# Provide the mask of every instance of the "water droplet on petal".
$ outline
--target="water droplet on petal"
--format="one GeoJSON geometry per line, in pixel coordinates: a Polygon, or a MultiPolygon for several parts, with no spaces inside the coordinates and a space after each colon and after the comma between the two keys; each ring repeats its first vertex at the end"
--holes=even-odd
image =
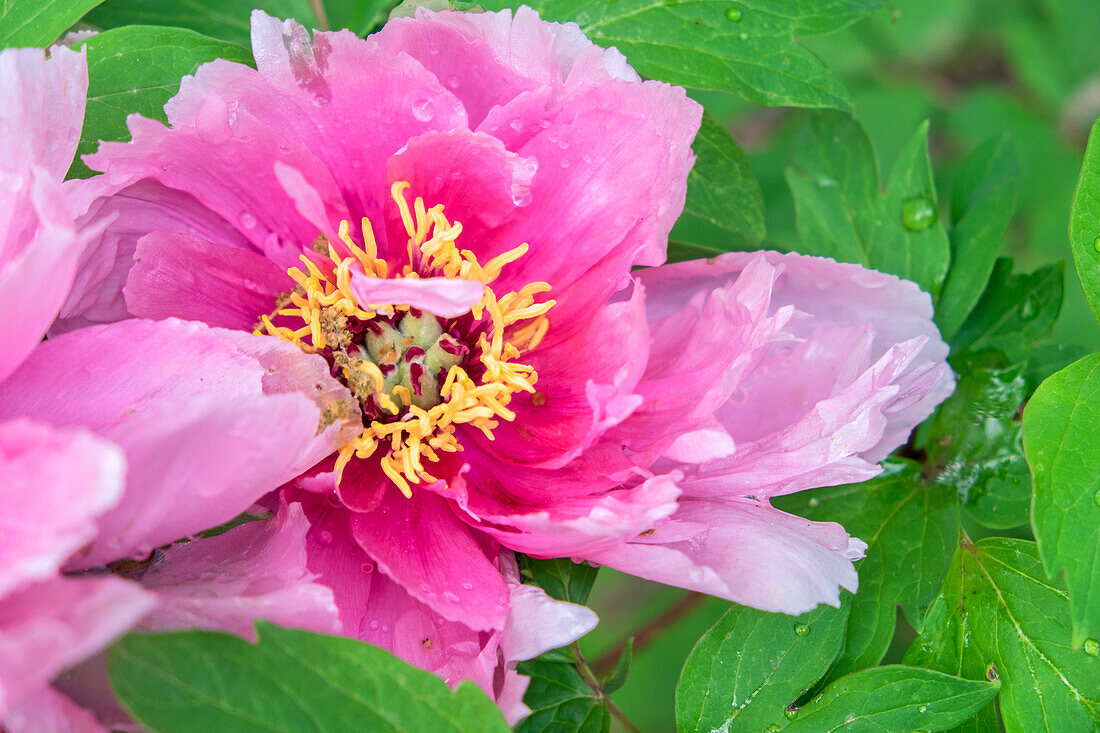
{"type": "Polygon", "coordinates": [[[560,164],[562,168],[566,168],[570,167],[571,164],[569,160],[563,158],[560,162],[560,164]]]}
{"type": "Polygon", "coordinates": [[[331,544],[333,540],[333,533],[327,529],[319,531],[317,538],[320,544],[325,545],[331,544]]]}
{"type": "Polygon", "coordinates": [[[804,637],[809,635],[810,631],[810,627],[805,624],[798,624],[794,626],[794,631],[797,636],[804,637]]]}
{"type": "Polygon", "coordinates": [[[560,149],[564,150],[568,149],[569,145],[568,141],[562,140],[560,141],[559,141],[558,145],[560,149]]]}
{"type": "Polygon", "coordinates": [[[518,133],[522,131],[524,126],[522,119],[516,118],[511,120],[509,124],[510,128],[515,132],[518,133]]]}
{"type": "Polygon", "coordinates": [[[920,232],[934,225],[938,220],[938,214],[933,202],[926,197],[913,197],[904,201],[902,211],[902,224],[908,231],[920,232]]]}
{"type": "Polygon", "coordinates": [[[246,230],[253,230],[257,225],[257,220],[255,216],[250,213],[246,212],[241,214],[238,220],[241,227],[246,230]]]}
{"type": "Polygon", "coordinates": [[[422,122],[427,122],[433,119],[435,115],[435,111],[433,101],[427,98],[421,98],[416,100],[412,104],[412,113],[415,118],[422,122]]]}
{"type": "Polygon", "coordinates": [[[368,627],[372,630],[376,630],[378,629],[380,625],[378,620],[371,620],[368,625],[368,627]]]}
{"type": "Polygon", "coordinates": [[[1085,653],[1091,656],[1100,656],[1100,642],[1093,638],[1085,639],[1084,645],[1083,645],[1085,653]]]}
{"type": "Polygon", "coordinates": [[[373,563],[369,562],[362,564],[361,569],[365,574],[369,574],[373,573],[374,569],[373,563]]]}
{"type": "Polygon", "coordinates": [[[466,582],[461,584],[461,588],[464,590],[469,591],[473,590],[474,587],[472,583],[466,582]]]}
{"type": "Polygon", "coordinates": [[[448,591],[443,593],[442,596],[443,600],[449,603],[453,604],[458,603],[460,599],[457,595],[453,593],[448,591]]]}
{"type": "Polygon", "coordinates": [[[748,395],[743,388],[738,387],[731,392],[729,399],[730,402],[736,404],[743,403],[748,395]]]}
{"type": "Polygon", "coordinates": [[[447,87],[453,90],[458,88],[461,83],[461,78],[457,75],[450,75],[446,81],[447,87]]]}
{"type": "Polygon", "coordinates": [[[740,22],[742,19],[742,10],[734,8],[731,8],[726,11],[726,15],[727,19],[733,22],[740,22]]]}

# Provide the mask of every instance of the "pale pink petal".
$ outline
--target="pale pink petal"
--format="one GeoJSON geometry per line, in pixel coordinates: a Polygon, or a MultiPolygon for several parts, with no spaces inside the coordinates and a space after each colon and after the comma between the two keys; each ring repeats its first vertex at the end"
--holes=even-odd
{"type": "MultiPolygon", "coordinates": [[[[812,361],[800,368],[796,363],[782,369],[801,378],[769,381],[770,388],[753,389],[751,374],[744,386],[743,402],[724,410],[723,420],[735,441],[761,437],[741,434],[732,424],[736,414],[767,415],[768,425],[790,424],[804,413],[801,406],[833,395],[866,366],[879,360],[896,345],[922,338],[922,345],[894,379],[897,394],[881,408],[884,424],[875,442],[860,449],[863,460],[877,462],[905,440],[912,428],[931,413],[932,409],[953,390],[954,379],[945,362],[947,350],[933,322],[931,299],[914,284],[888,275],[823,258],[766,252],[726,254],[710,260],[675,264],[638,273],[646,287],[651,319],[662,318],[678,310],[699,292],[721,287],[762,257],[782,271],[771,289],[772,310],[790,305],[806,316],[787,328],[795,342],[773,348],[767,359],[788,357],[798,340],[810,342],[797,353],[812,361]],[[814,371],[824,369],[839,380],[830,384],[814,371]],[[861,346],[857,330],[866,328],[870,343],[861,346]],[[841,342],[850,342],[855,350],[847,353],[841,342]],[[810,401],[805,390],[814,390],[810,401]]],[[[742,421],[745,426],[761,426],[755,418],[742,421]]],[[[762,366],[765,372],[773,368],[766,359],[762,366]]]]}
{"type": "Polygon", "coordinates": [[[42,49],[5,49],[0,52],[0,146],[0,168],[11,170],[24,170],[34,166],[42,166],[53,180],[61,181],[71,164],[79,139],[84,116],[85,98],[88,83],[84,51],[75,52],[63,47],[53,47],[48,58],[42,49]]]}
{"type": "Polygon", "coordinates": [[[316,576],[307,569],[306,535],[311,527],[299,505],[281,508],[273,519],[248,523],[215,537],[175,545],[155,555],[152,566],[141,576],[142,586],[157,593],[158,606],[140,623],[144,629],[201,628],[227,631],[249,638],[255,638],[253,622],[260,618],[279,625],[300,628],[322,633],[336,633],[340,628],[332,590],[316,581],[316,576]]]}
{"type": "Polygon", "coordinates": [[[0,380],[6,378],[36,346],[55,317],[72,284],[76,265],[83,243],[74,230],[59,180],[40,168],[12,171],[4,170],[4,162],[0,160],[0,314],[6,327],[0,339],[0,380]]]}
{"type": "Polygon", "coordinates": [[[95,518],[115,505],[122,495],[126,462],[118,447],[83,430],[54,429],[28,420],[17,419],[0,424],[0,503],[7,508],[0,517],[0,597],[27,584],[46,580],[56,575],[68,556],[93,540],[97,530],[95,518]]]}
{"type": "Polygon", "coordinates": [[[95,716],[50,686],[44,685],[36,691],[24,696],[0,718],[0,726],[8,733],[109,733],[109,729],[97,720],[95,716]]]}
{"type": "Polygon", "coordinates": [[[71,332],[43,343],[11,378],[0,386],[0,417],[33,415],[58,426],[85,426],[119,444],[129,463],[126,492],[118,507],[100,518],[100,535],[78,564],[93,565],[150,552],[152,548],[230,520],[259,498],[320,460],[362,427],[337,417],[347,412],[348,391],[329,377],[326,363],[281,340],[172,320],[153,322],[133,320],[71,332]]]}
{"type": "Polygon", "coordinates": [[[293,289],[293,282],[284,270],[265,257],[254,252],[213,243],[190,235],[155,232],[140,239],[124,291],[128,311],[135,316],[157,320],[169,317],[200,321],[212,326],[249,330],[255,328],[261,315],[271,315],[278,294],[293,289]]]}
{"type": "Polygon", "coordinates": [[[479,281],[440,277],[418,278],[390,278],[384,279],[368,276],[360,272],[352,271],[351,288],[360,304],[405,305],[424,310],[444,318],[453,318],[467,313],[473,305],[480,301],[484,293],[484,284],[479,281]]]}
{"type": "Polygon", "coordinates": [[[514,584],[510,586],[511,609],[503,634],[502,647],[507,659],[520,661],[534,658],[540,654],[569,644],[595,628],[598,622],[596,614],[585,606],[554,600],[540,588],[528,585],[514,584]]]}
{"type": "Polygon", "coordinates": [[[764,503],[744,499],[721,502],[682,500],[675,515],[655,525],[654,530],[614,549],[583,555],[587,559],[641,577],[713,595],[767,611],[800,614],[822,603],[838,606],[840,587],[855,592],[859,580],[851,561],[862,556],[863,542],[849,537],[838,524],[813,522],[781,512],[764,503]]]}
{"type": "Polygon", "coordinates": [[[499,570],[490,559],[500,550],[492,540],[473,531],[456,517],[447,502],[428,491],[416,490],[412,499],[406,498],[393,486],[374,511],[357,513],[351,519],[352,534],[361,547],[374,558],[380,570],[402,586],[411,595],[448,620],[460,622],[475,630],[503,629],[508,610],[508,592],[499,570]]]}
{"type": "Polygon", "coordinates": [[[62,670],[96,653],[128,629],[153,606],[153,598],[136,584],[112,577],[50,580],[0,598],[0,702],[0,719],[9,707],[19,703],[24,695],[35,693],[62,670]]]}

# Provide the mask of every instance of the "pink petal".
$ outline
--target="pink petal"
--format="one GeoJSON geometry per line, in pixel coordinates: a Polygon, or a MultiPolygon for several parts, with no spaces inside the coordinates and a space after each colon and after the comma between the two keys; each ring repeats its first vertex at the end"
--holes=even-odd
{"type": "Polygon", "coordinates": [[[467,313],[473,305],[480,301],[484,293],[484,284],[479,281],[440,277],[420,278],[396,278],[382,279],[368,276],[359,271],[352,271],[351,287],[359,303],[385,305],[391,304],[407,305],[424,310],[444,318],[451,318],[467,313]]]}
{"type": "Polygon", "coordinates": [[[0,598],[0,658],[4,662],[0,667],[0,719],[8,707],[19,703],[23,697],[40,689],[62,670],[96,653],[125,631],[153,605],[153,599],[135,584],[112,577],[80,579],[54,579],[0,598]]]}
{"type": "Polygon", "coordinates": [[[140,624],[146,629],[197,628],[225,630],[254,640],[253,621],[262,618],[272,623],[324,633],[336,633],[339,627],[332,589],[314,581],[316,576],[307,570],[306,535],[310,527],[300,506],[282,507],[274,519],[247,523],[221,535],[174,546],[156,555],[153,565],[141,578],[143,586],[158,593],[158,605],[140,624]]]}
{"type": "MultiPolygon", "coordinates": [[[[813,342],[800,350],[801,359],[816,359],[815,365],[785,367],[792,373],[799,372],[802,379],[769,381],[772,389],[753,389],[751,381],[744,384],[746,404],[728,408],[731,413],[768,415],[769,423],[791,423],[802,414],[797,406],[808,401],[803,391],[812,387],[817,401],[844,387],[843,381],[829,385],[813,373],[824,367],[841,380],[849,379],[867,364],[878,361],[897,344],[922,338],[922,345],[896,377],[896,397],[882,408],[885,423],[876,442],[860,449],[862,458],[875,463],[904,441],[913,427],[953,390],[953,376],[944,361],[948,351],[932,321],[931,299],[911,282],[852,265],[821,258],[769,252],[726,254],[707,262],[697,261],[652,269],[638,274],[647,289],[651,318],[659,318],[678,309],[698,292],[720,287],[761,257],[783,270],[772,288],[771,301],[773,310],[788,304],[807,316],[787,329],[793,338],[813,342]],[[870,328],[871,344],[846,354],[841,343],[852,343],[853,329],[870,328]]],[[[784,357],[793,351],[790,345],[774,349],[768,358],[784,357]]],[[[745,437],[727,423],[735,441],[745,437]]]]}
{"type": "Polygon", "coordinates": [[[78,215],[77,223],[80,230],[103,229],[92,237],[81,258],[72,291],[61,311],[61,321],[50,331],[58,333],[93,323],[111,322],[129,317],[122,291],[134,262],[137,241],[151,231],[177,232],[238,249],[250,249],[250,242],[229,223],[189,194],[169,188],[149,179],[133,182],[134,176],[101,176],[67,182],[69,199],[78,215]]]}
{"type": "Polygon", "coordinates": [[[0,515],[0,597],[30,583],[47,580],[55,575],[70,555],[95,538],[97,528],[95,518],[115,505],[121,497],[125,472],[125,459],[117,447],[82,430],[57,430],[26,420],[18,419],[0,424],[0,502],[8,509],[0,515]]]}
{"type": "Polygon", "coordinates": [[[503,634],[502,646],[507,659],[520,661],[531,659],[547,651],[568,645],[593,629],[599,621],[597,615],[585,606],[554,600],[538,587],[513,583],[510,587],[511,610],[503,634]]]}
{"type": "Polygon", "coordinates": [[[417,489],[411,499],[405,498],[395,487],[384,495],[378,508],[370,512],[356,513],[351,520],[352,533],[359,545],[376,560],[380,570],[402,586],[411,595],[448,620],[460,622],[475,630],[503,629],[508,609],[507,590],[498,568],[490,559],[499,551],[492,541],[471,530],[456,517],[447,502],[428,491],[417,489]]]}
{"type": "Polygon", "coordinates": [[[339,403],[352,399],[345,389],[329,377],[326,363],[278,340],[171,320],[158,322],[132,321],[82,329],[45,342],[9,380],[0,386],[0,418],[32,414],[55,425],[83,425],[116,442],[125,451],[129,467],[126,492],[119,506],[100,518],[100,536],[81,560],[85,567],[149,552],[152,548],[230,520],[259,498],[332,452],[362,426],[333,418],[321,420],[324,409],[333,416],[347,412],[339,403]]]}
{"type": "Polygon", "coordinates": [[[39,167],[15,172],[4,170],[0,160],[0,313],[4,317],[5,331],[0,340],[0,380],[6,378],[37,345],[55,317],[72,284],[77,260],[83,243],[75,233],[59,181],[39,167]]]}
{"type": "Polygon", "coordinates": [[[80,136],[84,115],[87,75],[84,51],[77,52],[55,45],[47,59],[42,49],[4,49],[0,54],[0,131],[0,168],[24,170],[34,166],[43,166],[52,180],[61,181],[71,164],[80,136]]]}
{"type": "Polygon", "coordinates": [[[271,314],[278,293],[291,290],[293,284],[286,272],[267,258],[254,252],[212,243],[190,235],[155,232],[139,240],[134,259],[135,263],[129,274],[124,291],[127,309],[135,316],[157,320],[173,316],[189,320],[201,321],[209,325],[250,331],[256,326],[260,315],[271,314]]]}
{"type": "Polygon", "coordinates": [[[614,549],[585,555],[587,559],[648,579],[710,594],[767,611],[800,614],[824,602],[838,607],[840,586],[854,592],[859,581],[851,560],[860,558],[866,545],[848,536],[838,524],[812,522],[776,510],[767,504],[744,499],[724,501],[682,501],[675,515],[657,524],[655,531],[614,549]]]}
{"type": "Polygon", "coordinates": [[[109,729],[99,722],[96,717],[69,698],[47,684],[37,690],[24,696],[0,718],[0,724],[7,733],[109,733],[109,729]]]}
{"type": "Polygon", "coordinates": [[[605,305],[592,313],[571,339],[556,342],[524,355],[520,360],[534,367],[538,375],[535,394],[517,393],[508,407],[516,413],[515,421],[503,422],[493,431],[494,439],[490,442],[477,430],[464,431],[463,444],[476,441],[485,453],[504,464],[523,464],[550,469],[563,466],[592,444],[604,433],[627,418],[639,405],[642,398],[634,394],[646,364],[650,343],[641,289],[637,288],[630,299],[605,305]]]}

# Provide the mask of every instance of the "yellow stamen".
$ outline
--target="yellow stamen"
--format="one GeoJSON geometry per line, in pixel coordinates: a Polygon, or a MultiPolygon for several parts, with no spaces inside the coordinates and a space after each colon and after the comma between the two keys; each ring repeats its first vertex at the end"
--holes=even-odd
{"type": "Polygon", "coordinates": [[[441,454],[462,450],[455,435],[456,425],[471,425],[491,440],[500,420],[513,421],[517,414],[508,406],[517,392],[535,393],[537,374],[531,366],[513,360],[539,344],[550,326],[546,315],[556,301],[537,302],[534,297],[551,289],[546,282],[534,282],[498,298],[490,287],[505,267],[527,254],[528,244],[522,244],[480,264],[473,253],[456,246],[463,225],[447,219],[440,204],[429,208],[419,196],[410,204],[405,197],[408,182],[397,182],[390,188],[407,235],[408,260],[399,277],[443,276],[484,282],[484,296],[469,311],[477,321],[488,317],[486,333],[479,335],[472,360],[484,366],[484,373],[476,383],[462,366],[451,366],[440,390],[442,402],[426,409],[413,405],[413,393],[402,384],[385,391],[385,378],[377,363],[343,352],[354,336],[346,330],[349,317],[368,322],[380,313],[408,310],[410,305],[358,303],[350,283],[356,267],[369,277],[387,278],[391,265],[380,258],[370,220],[362,219],[362,246],[351,238],[349,221],[339,223],[338,241],[348,254],[343,256],[322,234],[314,244],[314,253],[300,256],[304,267],[287,271],[297,286],[272,314],[261,317],[255,333],[276,336],[312,354],[332,346],[332,356],[350,389],[363,401],[371,400],[382,410],[394,416],[394,421],[372,420],[362,433],[339,449],[335,465],[339,476],[352,458],[365,459],[381,452],[380,468],[407,498],[414,483],[431,483],[439,480],[425,469],[424,462],[437,463],[441,454]],[[272,322],[274,316],[299,318],[303,325],[292,328],[272,322]]]}

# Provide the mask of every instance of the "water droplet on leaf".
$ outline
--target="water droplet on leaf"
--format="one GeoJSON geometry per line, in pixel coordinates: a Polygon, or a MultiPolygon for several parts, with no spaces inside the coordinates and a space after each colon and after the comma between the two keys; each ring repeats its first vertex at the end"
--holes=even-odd
{"type": "Polygon", "coordinates": [[[726,15],[727,19],[733,22],[740,22],[742,18],[742,10],[734,8],[731,8],[726,11],[726,15]]]}
{"type": "Polygon", "coordinates": [[[1033,295],[1029,295],[1025,299],[1021,307],[1020,312],[1021,318],[1026,321],[1032,320],[1039,314],[1039,306],[1038,299],[1033,295]]]}
{"type": "Polygon", "coordinates": [[[810,632],[810,626],[803,624],[798,624],[793,628],[797,636],[803,637],[808,636],[810,632]]]}
{"type": "Polygon", "coordinates": [[[905,228],[910,231],[917,232],[923,231],[938,222],[938,214],[932,201],[923,197],[908,198],[903,204],[902,213],[902,222],[905,228]]]}
{"type": "Polygon", "coordinates": [[[1094,241],[1093,246],[1093,247],[1096,252],[1100,253],[1100,235],[1098,235],[1094,241]]]}
{"type": "Polygon", "coordinates": [[[1100,656],[1100,642],[1093,638],[1085,639],[1084,646],[1084,651],[1091,656],[1100,656]]]}
{"type": "Polygon", "coordinates": [[[1098,489],[1094,495],[1094,500],[1097,505],[1100,505],[1100,489],[1098,489]]]}

